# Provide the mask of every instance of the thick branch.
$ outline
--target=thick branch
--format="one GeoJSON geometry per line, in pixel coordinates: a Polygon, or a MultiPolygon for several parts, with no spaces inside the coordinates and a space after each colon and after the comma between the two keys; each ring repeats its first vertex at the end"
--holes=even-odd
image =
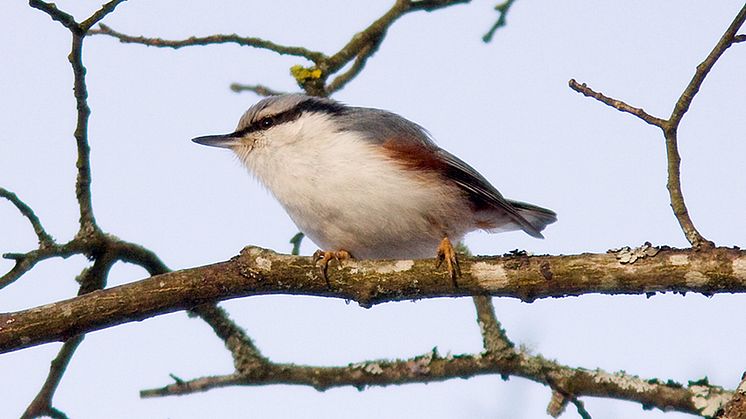
{"type": "Polygon", "coordinates": [[[628,251],[600,254],[585,254],[569,256],[515,256],[470,258],[462,261],[463,276],[459,281],[459,288],[453,288],[446,272],[433,270],[431,261],[349,261],[342,270],[331,270],[331,285],[329,289],[310,258],[281,255],[264,249],[249,247],[230,261],[160,275],[136,282],[32,309],[0,316],[0,353],[65,339],[75,335],[193,307],[203,303],[245,296],[276,294],[324,296],[353,300],[367,307],[384,302],[426,298],[482,295],[505,296],[531,301],[538,298],[572,296],[591,293],[614,294],[650,294],[669,291],[710,294],[746,292],[746,251],[726,248],[677,250],[647,248],[646,253],[631,259],[628,251]]]}
{"type": "MultiPolygon", "coordinates": [[[[22,419],[29,419],[47,415],[56,418],[63,418],[67,416],[61,411],[53,407],[52,400],[58,386],[61,381],[68,366],[77,349],[84,339],[84,335],[80,334],[71,338],[64,343],[57,356],[51,363],[49,373],[40,391],[30,404],[22,416],[22,419]]],[[[93,265],[83,271],[79,278],[80,285],[79,296],[104,287],[111,267],[115,262],[113,253],[108,250],[97,258],[93,265]]]]}
{"type": "Polygon", "coordinates": [[[724,407],[720,413],[716,418],[721,419],[741,419],[746,418],[746,372],[742,376],[742,380],[731,399],[724,407]]]}

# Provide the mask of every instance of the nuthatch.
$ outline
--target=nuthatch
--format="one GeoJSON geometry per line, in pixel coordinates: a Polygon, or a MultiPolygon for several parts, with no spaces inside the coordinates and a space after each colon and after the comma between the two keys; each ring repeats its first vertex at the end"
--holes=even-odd
{"type": "Polygon", "coordinates": [[[325,279],[329,260],[350,256],[362,259],[396,259],[428,257],[437,252],[438,266],[445,260],[454,285],[459,274],[458,262],[451,241],[460,241],[467,232],[480,229],[493,233],[520,229],[533,237],[542,238],[541,230],[557,219],[553,211],[529,204],[506,199],[487,180],[468,164],[436,145],[422,127],[396,114],[384,110],[348,106],[329,99],[296,94],[263,98],[242,116],[235,131],[229,134],[205,136],[193,139],[195,143],[231,149],[258,180],[271,191],[301,231],[325,251],[316,252],[315,261],[321,261],[325,279]]]}

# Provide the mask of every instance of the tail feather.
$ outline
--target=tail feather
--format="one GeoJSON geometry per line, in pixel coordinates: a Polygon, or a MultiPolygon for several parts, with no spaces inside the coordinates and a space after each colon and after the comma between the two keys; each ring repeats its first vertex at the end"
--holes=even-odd
{"type": "Polygon", "coordinates": [[[533,237],[543,238],[541,232],[548,225],[558,220],[555,212],[551,210],[530,204],[518,201],[507,201],[516,211],[518,217],[509,215],[504,211],[490,211],[486,221],[480,222],[488,232],[495,233],[518,230],[522,230],[533,237]]]}
{"type": "Polygon", "coordinates": [[[546,228],[546,226],[557,221],[557,216],[555,212],[551,210],[534,205],[518,201],[508,201],[526,221],[528,221],[539,233],[546,228]]]}

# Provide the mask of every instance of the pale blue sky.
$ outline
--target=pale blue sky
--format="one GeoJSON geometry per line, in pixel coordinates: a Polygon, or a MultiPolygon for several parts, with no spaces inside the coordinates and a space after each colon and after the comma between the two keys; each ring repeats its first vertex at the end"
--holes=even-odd
{"type": "MultiPolygon", "coordinates": [[[[518,1],[493,42],[485,46],[480,38],[495,20],[494,1],[480,1],[442,11],[407,15],[396,24],[363,73],[335,98],[351,104],[390,109],[428,128],[440,145],[470,163],[507,196],[553,208],[560,216],[541,242],[521,233],[469,235],[466,242],[476,254],[500,254],[519,247],[537,253],[568,254],[650,243],[687,246],[667,202],[663,142],[659,130],[571,91],[566,82],[572,78],[666,118],[676,98],[741,6],[741,1],[518,1]]],[[[297,90],[287,68],[303,60],[230,45],[168,50],[121,44],[107,37],[88,38],[83,57],[88,70],[94,206],[99,224],[110,233],[154,249],[173,270],[226,260],[248,243],[289,252],[288,240],[297,230],[279,206],[227,152],[196,146],[189,138],[232,130],[242,112],[258,99],[253,93],[236,94],[227,89],[230,82],[261,83],[280,90],[297,90]]],[[[139,400],[138,390],[168,384],[170,372],[184,378],[231,372],[231,357],[205,324],[178,313],[89,334],[75,357],[55,399],[55,405],[74,418],[328,417],[482,417],[543,418],[550,391],[546,387],[519,378],[504,382],[497,376],[370,390],[338,389],[320,393],[305,387],[228,388],[191,396],[139,400]]],[[[746,364],[743,336],[734,336],[734,324],[746,316],[744,296],[665,295],[651,298],[586,296],[525,304],[511,299],[496,299],[496,312],[513,341],[566,364],[686,382],[707,375],[712,383],[734,388],[746,364]]],[[[0,2],[3,64],[0,68],[0,185],[14,191],[35,209],[50,233],[64,242],[77,230],[73,129],[75,122],[68,30],[23,2],[0,2]]],[[[336,300],[278,296],[234,300],[223,304],[274,361],[335,365],[372,358],[415,356],[437,346],[441,353],[479,352],[481,343],[471,299],[444,299],[381,305],[368,310],[336,300]]],[[[746,44],[730,49],[710,74],[680,129],[684,192],[693,218],[704,235],[720,245],[746,245],[746,176],[742,173],[745,154],[746,44]]],[[[233,32],[332,52],[385,11],[392,2],[158,2],[129,1],[103,21],[119,31],[171,38],[233,32]]],[[[17,417],[36,394],[60,345],[50,344],[0,356],[0,417],[17,417]]],[[[78,291],[73,279],[85,264],[84,258],[45,261],[12,286],[0,291],[0,312],[18,310],[70,297],[78,291]]],[[[0,202],[0,252],[23,252],[36,246],[34,233],[11,205],[0,202]]],[[[638,404],[584,398],[588,410],[599,417],[686,417],[641,409],[638,404]]],[[[140,269],[117,264],[109,285],[134,281],[147,275],[140,269]]],[[[57,5],[83,19],[100,5],[95,2],[59,1],[57,5]]],[[[304,242],[303,253],[315,251],[313,243],[304,242]]],[[[13,265],[0,259],[3,273],[13,265]]],[[[565,417],[578,417],[571,407],[565,417]]]]}

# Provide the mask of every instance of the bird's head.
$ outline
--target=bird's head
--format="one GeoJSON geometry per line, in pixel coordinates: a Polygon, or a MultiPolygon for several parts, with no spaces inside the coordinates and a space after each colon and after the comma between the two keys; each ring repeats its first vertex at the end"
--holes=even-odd
{"type": "Polygon", "coordinates": [[[191,140],[202,145],[232,149],[244,162],[252,151],[264,148],[274,148],[279,149],[284,145],[294,143],[313,133],[318,134],[318,130],[333,130],[332,118],[341,114],[347,109],[344,105],[330,99],[316,97],[299,94],[287,94],[264,98],[247,110],[241,118],[235,131],[228,134],[201,136],[191,140]]]}

